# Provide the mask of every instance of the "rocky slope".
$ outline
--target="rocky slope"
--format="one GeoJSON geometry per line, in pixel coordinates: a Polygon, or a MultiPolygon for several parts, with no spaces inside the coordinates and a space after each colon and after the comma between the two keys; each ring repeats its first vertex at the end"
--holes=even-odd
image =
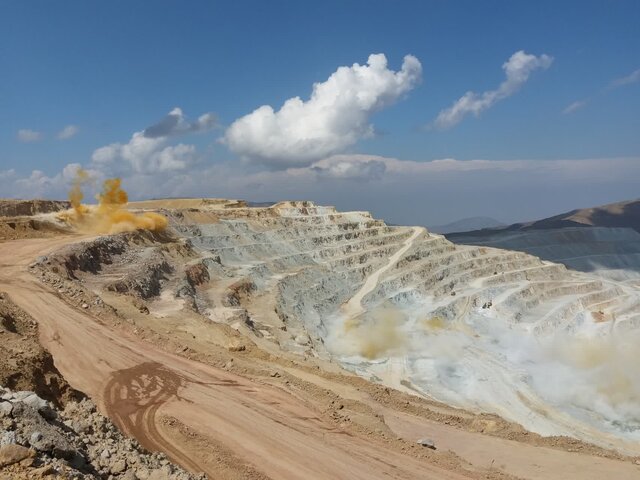
{"type": "MultiPolygon", "coordinates": [[[[568,435],[634,455],[640,434],[640,415],[637,409],[640,387],[633,349],[640,321],[640,293],[637,286],[576,272],[524,253],[481,247],[456,245],[421,228],[391,227],[363,212],[339,212],[307,202],[283,202],[267,208],[249,208],[241,203],[174,202],[165,212],[178,239],[161,242],[129,241],[117,248],[118,239],[91,241],[80,250],[47,260],[69,281],[80,282],[86,289],[116,302],[119,295],[130,298],[136,309],[158,319],[192,313],[230,327],[267,349],[270,343],[285,351],[339,361],[343,366],[371,380],[479,412],[493,412],[544,435],[568,435]],[[98,245],[107,242],[117,247],[106,255],[98,245]]],[[[162,208],[162,201],[155,201],[152,208],[162,208]]]]}
{"type": "Polygon", "coordinates": [[[147,453],[134,440],[124,437],[109,420],[97,412],[94,404],[88,399],[68,402],[63,410],[55,409],[53,405],[31,391],[14,391],[0,387],[0,478],[23,479],[58,478],[81,479],[162,480],[189,480],[204,479],[205,475],[192,475],[171,464],[162,453],[147,453]]]}
{"type": "Polygon", "coordinates": [[[64,410],[57,410],[50,403],[29,391],[14,391],[0,387],[0,478],[24,479],[55,478],[84,479],[161,480],[167,479],[184,480],[204,479],[205,475],[192,475],[170,463],[162,453],[149,453],[143,450],[137,442],[122,435],[110,420],[97,412],[94,404],[88,399],[67,402],[64,410]]]}
{"type": "Polygon", "coordinates": [[[50,237],[64,233],[69,233],[69,229],[55,219],[55,213],[69,208],[69,202],[61,201],[37,200],[0,200],[0,242],[8,240],[30,238],[50,237]]]}

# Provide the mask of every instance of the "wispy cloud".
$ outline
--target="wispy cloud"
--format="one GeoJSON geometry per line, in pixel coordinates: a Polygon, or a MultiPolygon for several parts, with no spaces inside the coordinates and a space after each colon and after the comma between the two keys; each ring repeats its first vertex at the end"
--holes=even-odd
{"type": "Polygon", "coordinates": [[[640,69],[637,69],[628,75],[623,77],[612,80],[609,86],[611,88],[615,88],[635,83],[640,81],[640,69]]]}
{"type": "Polygon", "coordinates": [[[602,95],[606,95],[608,91],[632,84],[640,81],[640,68],[627,75],[610,81],[608,85],[602,88],[590,97],[572,102],[562,110],[562,114],[570,114],[584,107],[589,103],[602,95]]]}
{"type": "Polygon", "coordinates": [[[579,101],[575,101],[562,110],[562,113],[566,115],[566,114],[570,114],[582,108],[588,104],[587,100],[577,100],[579,101]]]}
{"type": "Polygon", "coordinates": [[[606,95],[609,91],[638,82],[640,82],[640,68],[627,75],[610,81],[608,85],[599,89],[596,93],[587,98],[576,101],[570,104],[562,110],[562,114],[570,114],[584,107],[593,100],[597,99],[601,96],[606,95]]]}
{"type": "Polygon", "coordinates": [[[41,132],[36,131],[29,129],[20,129],[17,133],[17,137],[20,142],[27,143],[31,143],[40,141],[43,137],[41,132]]]}
{"type": "Polygon", "coordinates": [[[79,131],[79,127],[75,125],[67,125],[57,134],[57,138],[61,140],[66,140],[71,138],[75,136],[79,131]]]}
{"type": "Polygon", "coordinates": [[[477,117],[483,111],[488,109],[498,102],[514,94],[526,82],[533,71],[540,69],[547,69],[551,64],[554,58],[545,54],[538,56],[528,54],[521,50],[516,52],[501,66],[505,72],[506,78],[497,89],[484,92],[480,94],[469,91],[460,98],[450,107],[441,111],[432,124],[439,129],[446,129],[455,126],[471,113],[477,117]]]}

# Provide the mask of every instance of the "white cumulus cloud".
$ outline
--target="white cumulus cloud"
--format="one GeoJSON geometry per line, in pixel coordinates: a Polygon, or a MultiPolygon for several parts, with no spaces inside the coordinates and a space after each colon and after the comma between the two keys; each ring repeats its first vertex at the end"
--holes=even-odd
{"type": "Polygon", "coordinates": [[[97,168],[109,171],[114,174],[125,172],[141,173],[145,174],[182,171],[193,165],[197,160],[198,155],[194,145],[180,143],[176,145],[168,145],[170,138],[180,135],[208,130],[215,126],[216,120],[214,114],[208,113],[201,116],[194,122],[188,122],[180,108],[175,108],[159,122],[139,132],[135,132],[127,143],[113,143],[96,149],[92,155],[92,164],[97,168]]]}
{"type": "Polygon", "coordinates": [[[40,132],[29,129],[20,129],[17,133],[17,137],[20,142],[27,143],[36,142],[42,140],[42,133],[40,132]]]}
{"type": "Polygon", "coordinates": [[[359,139],[373,135],[373,127],[369,122],[372,114],[392,104],[416,86],[421,80],[422,68],[418,59],[410,55],[405,56],[401,69],[397,72],[387,68],[387,60],[384,54],[374,54],[369,57],[366,65],[355,64],[350,67],[340,67],[324,82],[314,84],[311,96],[306,102],[299,97],[289,98],[277,112],[270,105],[263,105],[251,113],[235,121],[226,131],[223,141],[234,152],[246,159],[277,168],[284,168],[296,165],[308,165],[327,156],[338,152],[356,143],[359,139]]]}
{"type": "Polygon", "coordinates": [[[67,125],[57,134],[57,138],[61,140],[66,140],[71,138],[75,136],[79,131],[79,127],[75,125],[67,125]]]}
{"type": "Polygon", "coordinates": [[[512,95],[526,82],[533,71],[540,69],[546,69],[551,65],[553,58],[545,54],[538,56],[528,54],[521,50],[516,52],[501,66],[505,72],[506,78],[497,89],[483,92],[479,94],[471,91],[467,92],[450,107],[440,112],[433,123],[434,126],[440,129],[452,128],[470,114],[478,116],[499,101],[512,95]]]}
{"type": "Polygon", "coordinates": [[[92,161],[96,166],[111,167],[116,171],[129,168],[134,172],[140,173],[147,172],[161,172],[183,170],[195,160],[196,152],[195,146],[183,144],[166,146],[166,137],[151,138],[145,137],[143,132],[135,132],[127,144],[115,143],[96,149],[92,155],[92,161]]]}

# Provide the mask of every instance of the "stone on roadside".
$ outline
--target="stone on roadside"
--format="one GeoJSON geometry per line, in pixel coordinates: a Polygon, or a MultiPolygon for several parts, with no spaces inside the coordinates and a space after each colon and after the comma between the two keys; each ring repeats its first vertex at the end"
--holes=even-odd
{"type": "Polygon", "coordinates": [[[10,402],[6,401],[0,401],[0,418],[6,417],[10,416],[13,409],[13,405],[10,402]]]}
{"type": "Polygon", "coordinates": [[[417,441],[417,443],[424,447],[434,450],[436,450],[435,442],[431,439],[427,438],[422,438],[417,441]]]}
{"type": "Polygon", "coordinates": [[[0,447],[0,468],[8,466],[22,461],[33,456],[33,452],[29,449],[23,446],[12,444],[0,447]]]}

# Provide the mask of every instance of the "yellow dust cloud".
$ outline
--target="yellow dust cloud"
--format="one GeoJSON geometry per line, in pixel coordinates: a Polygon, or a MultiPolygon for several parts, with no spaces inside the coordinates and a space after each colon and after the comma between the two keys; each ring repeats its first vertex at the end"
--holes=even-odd
{"type": "Polygon", "coordinates": [[[69,199],[73,209],[77,214],[81,214],[83,210],[82,201],[84,197],[82,190],[82,185],[89,180],[89,176],[87,172],[82,169],[78,169],[75,180],[74,178],[72,187],[69,193],[69,199]]]}
{"type": "Polygon", "coordinates": [[[370,360],[380,358],[406,346],[407,342],[406,336],[399,328],[402,324],[404,320],[401,312],[395,309],[387,308],[375,311],[363,322],[356,325],[354,321],[348,321],[345,325],[345,333],[351,337],[356,353],[370,360]]]}
{"type": "Polygon", "coordinates": [[[447,325],[444,319],[437,316],[426,318],[426,319],[422,320],[422,323],[425,328],[429,330],[444,330],[447,325]]]}
{"type": "Polygon", "coordinates": [[[168,221],[166,217],[160,214],[152,212],[134,213],[124,209],[129,200],[127,193],[121,188],[121,178],[114,178],[105,180],[102,192],[97,195],[98,205],[86,205],[82,203],[84,197],[82,186],[90,179],[86,171],[79,169],[69,194],[72,210],[62,215],[64,219],[80,231],[87,233],[110,234],[139,230],[162,231],[167,227],[168,221]]]}

